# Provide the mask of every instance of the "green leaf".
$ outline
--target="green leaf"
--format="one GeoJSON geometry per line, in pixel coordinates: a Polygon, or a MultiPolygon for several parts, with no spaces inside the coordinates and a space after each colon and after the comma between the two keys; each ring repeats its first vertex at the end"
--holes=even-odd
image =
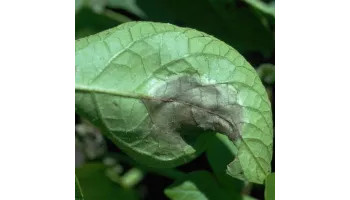
{"type": "Polygon", "coordinates": [[[81,189],[79,183],[79,182],[76,175],[75,176],[75,200],[84,200],[81,189]]]}
{"type": "Polygon", "coordinates": [[[146,1],[138,0],[137,4],[147,16],[147,20],[161,22],[168,22],[179,25],[194,28],[212,35],[224,41],[243,54],[251,52],[260,52],[267,57],[270,57],[273,53],[275,44],[274,39],[274,34],[261,18],[251,6],[247,5],[240,0],[184,0],[150,0],[146,1]]]}
{"type": "Polygon", "coordinates": [[[105,9],[106,6],[108,2],[108,0],[85,0],[87,5],[96,13],[102,13],[105,9]]]}
{"type": "Polygon", "coordinates": [[[270,16],[274,18],[275,18],[275,1],[273,1],[270,3],[266,3],[260,0],[243,0],[247,3],[253,7],[261,12],[270,16]]]}
{"type": "Polygon", "coordinates": [[[75,19],[75,38],[77,39],[91,35],[105,30],[116,26],[120,24],[119,22],[111,19],[111,18],[101,15],[95,13],[90,9],[86,7],[84,7],[76,14],[75,19]]]}
{"type": "Polygon", "coordinates": [[[224,190],[219,187],[216,181],[209,172],[205,171],[195,171],[187,175],[185,179],[176,180],[173,184],[164,190],[165,195],[172,200],[201,200],[218,199],[222,200],[239,199],[240,195],[239,196],[239,192],[236,197],[231,196],[224,190]]]}
{"type": "Polygon", "coordinates": [[[78,11],[79,13],[79,10],[83,7],[84,3],[84,0],[75,0],[75,11],[76,15],[78,11]]]}
{"type": "Polygon", "coordinates": [[[234,142],[238,150],[238,155],[233,164],[234,170],[230,169],[230,175],[261,184],[270,170],[270,164],[272,157],[272,123],[271,106],[264,87],[252,66],[234,49],[223,42],[207,34],[191,29],[178,27],[170,24],[143,22],[131,22],[86,38],[81,39],[76,41],[75,87],[76,101],[76,110],[80,115],[84,116],[101,129],[120,148],[136,160],[147,165],[157,167],[174,167],[188,162],[196,157],[206,148],[208,135],[217,132],[227,135],[234,142]]]}
{"type": "Polygon", "coordinates": [[[258,199],[245,195],[244,195],[242,199],[243,200],[256,200],[258,199]]]}
{"type": "Polygon", "coordinates": [[[134,200],[138,199],[136,192],[132,190],[127,190],[122,188],[111,180],[106,176],[106,167],[101,163],[90,163],[84,165],[81,167],[75,169],[76,175],[79,179],[80,185],[84,193],[84,200],[114,200],[118,199],[129,200],[134,200]]]}
{"type": "Polygon", "coordinates": [[[214,134],[210,141],[210,144],[206,150],[206,154],[210,165],[214,173],[217,178],[220,185],[228,191],[235,193],[240,193],[244,186],[243,182],[228,175],[226,172],[227,165],[234,159],[238,152],[237,148],[225,135],[219,134],[214,134]]]}
{"type": "Polygon", "coordinates": [[[107,5],[112,8],[116,8],[123,9],[141,18],[145,18],[146,17],[145,13],[141,10],[137,4],[136,0],[108,0],[108,4],[107,5]]]}
{"type": "Polygon", "coordinates": [[[272,173],[268,175],[266,180],[265,187],[265,200],[275,200],[275,173],[272,173]]]}
{"type": "Polygon", "coordinates": [[[224,200],[240,199],[245,200],[256,200],[253,198],[245,195],[241,195],[241,193],[236,191],[230,191],[222,189],[212,175],[212,174],[206,171],[196,171],[188,174],[183,178],[177,180],[170,186],[165,189],[164,192],[167,197],[172,200],[209,200],[213,199],[224,200]]]}
{"type": "Polygon", "coordinates": [[[116,172],[116,168],[118,170],[121,168],[119,167],[115,168],[112,168],[108,170],[106,175],[112,180],[115,182],[119,183],[123,188],[133,188],[133,187],[141,182],[144,176],[144,172],[137,168],[132,168],[124,174],[121,177],[121,174],[116,172]]]}

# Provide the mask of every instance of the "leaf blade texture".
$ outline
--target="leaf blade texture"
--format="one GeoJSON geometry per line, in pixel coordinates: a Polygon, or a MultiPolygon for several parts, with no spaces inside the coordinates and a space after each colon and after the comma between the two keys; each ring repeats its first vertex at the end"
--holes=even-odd
{"type": "Polygon", "coordinates": [[[219,132],[228,136],[238,149],[238,154],[236,158],[228,167],[228,174],[234,177],[262,184],[266,176],[270,171],[270,164],[272,157],[272,123],[271,106],[264,88],[253,67],[234,49],[216,38],[193,29],[179,27],[169,24],[145,22],[130,22],[88,37],[76,40],[75,88],[76,100],[76,111],[88,119],[102,130],[120,148],[139,162],[155,167],[174,167],[190,161],[204,151],[207,145],[207,135],[219,132]]]}

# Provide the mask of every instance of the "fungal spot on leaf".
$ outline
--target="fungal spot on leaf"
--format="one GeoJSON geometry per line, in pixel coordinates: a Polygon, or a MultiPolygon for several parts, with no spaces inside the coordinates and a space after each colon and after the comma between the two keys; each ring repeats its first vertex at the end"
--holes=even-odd
{"type": "MultiPolygon", "coordinates": [[[[270,172],[270,164],[272,157],[272,116],[271,109],[265,89],[252,66],[233,48],[214,37],[193,29],[183,28],[169,24],[145,22],[129,22],[103,32],[76,41],[75,54],[75,78],[76,112],[83,116],[96,126],[122,150],[135,160],[150,167],[175,167],[190,161],[207,149],[211,132],[218,132],[227,135],[236,147],[238,160],[228,166],[230,175],[236,178],[245,177],[248,181],[261,184],[270,172]],[[99,60],[103,56],[103,61],[99,60]]],[[[243,39],[236,36],[236,41],[243,39]]]]}
{"type": "Polygon", "coordinates": [[[148,111],[151,122],[150,131],[156,134],[169,134],[173,136],[179,136],[184,140],[188,139],[193,140],[202,130],[217,132],[227,135],[233,142],[240,134],[240,129],[237,125],[241,117],[241,109],[236,100],[237,92],[233,87],[226,84],[204,84],[192,77],[186,76],[182,76],[171,80],[154,90],[152,96],[155,98],[142,100],[148,111]]]}

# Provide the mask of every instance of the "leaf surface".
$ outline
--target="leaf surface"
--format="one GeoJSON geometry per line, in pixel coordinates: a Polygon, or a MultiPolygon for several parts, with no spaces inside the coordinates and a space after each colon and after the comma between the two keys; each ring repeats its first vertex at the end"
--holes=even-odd
{"type": "Polygon", "coordinates": [[[229,166],[229,174],[234,177],[262,184],[266,176],[270,171],[270,164],[272,157],[272,125],[271,106],[264,88],[255,70],[237,51],[223,42],[209,35],[195,30],[162,23],[138,22],[129,22],[112,29],[76,41],[75,87],[76,101],[76,111],[88,119],[97,126],[114,141],[116,145],[138,161],[153,167],[173,167],[186,163],[193,159],[206,148],[208,134],[219,132],[228,136],[238,149],[238,156],[229,166]]]}

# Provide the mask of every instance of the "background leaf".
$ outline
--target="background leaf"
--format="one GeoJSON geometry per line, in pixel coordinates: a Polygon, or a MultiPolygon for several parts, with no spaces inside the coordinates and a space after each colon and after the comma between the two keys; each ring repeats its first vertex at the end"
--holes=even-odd
{"type": "Polygon", "coordinates": [[[104,10],[108,2],[108,0],[85,0],[87,5],[96,13],[102,13],[104,10]]]}
{"type": "Polygon", "coordinates": [[[274,33],[267,25],[266,19],[263,19],[261,15],[257,15],[255,8],[241,0],[163,0],[151,0],[145,1],[141,0],[137,0],[137,4],[147,17],[146,20],[160,22],[165,22],[194,28],[212,35],[227,43],[243,54],[250,52],[260,52],[266,57],[270,57],[274,50],[274,33]],[[194,10],[196,14],[192,14],[194,10]]]}
{"type": "Polygon", "coordinates": [[[205,171],[197,171],[188,174],[185,179],[181,179],[176,181],[164,191],[165,195],[172,200],[199,200],[218,199],[223,200],[236,199],[240,199],[239,193],[234,197],[229,195],[226,191],[222,189],[218,186],[216,181],[209,172],[205,171]]]}
{"type": "Polygon", "coordinates": [[[145,13],[142,10],[137,4],[136,0],[108,0],[108,2],[107,6],[112,8],[119,9],[123,9],[141,18],[145,18],[147,17],[145,13]]]}
{"type": "Polygon", "coordinates": [[[268,175],[266,180],[265,187],[265,200],[275,200],[275,173],[270,173],[272,174],[268,175]]]}
{"type": "Polygon", "coordinates": [[[275,18],[275,1],[273,1],[270,3],[265,3],[264,1],[258,0],[243,0],[247,3],[258,10],[264,13],[265,14],[269,15],[274,18],[275,18]]]}
{"type": "Polygon", "coordinates": [[[229,192],[234,193],[239,193],[243,190],[244,185],[243,181],[234,178],[226,173],[227,165],[234,160],[235,156],[237,155],[238,151],[237,147],[224,135],[220,134],[215,134],[210,140],[210,144],[206,150],[206,154],[210,165],[215,175],[218,180],[219,184],[229,192]]]}
{"type": "Polygon", "coordinates": [[[183,178],[176,180],[174,183],[164,190],[165,195],[172,200],[219,200],[217,199],[224,200],[233,200],[231,199],[240,200],[254,200],[256,199],[246,195],[241,195],[241,193],[236,191],[237,190],[231,191],[225,190],[218,185],[212,174],[206,171],[196,171],[188,174],[183,178]]]}
{"type": "Polygon", "coordinates": [[[84,200],[80,186],[79,182],[76,176],[75,177],[75,200],[84,200]]]}
{"type": "Polygon", "coordinates": [[[76,14],[75,27],[75,38],[77,39],[91,35],[92,35],[105,30],[116,26],[120,24],[118,21],[113,20],[110,18],[106,16],[100,15],[96,13],[95,13],[90,9],[86,7],[84,7],[76,14]]]}
{"type": "Polygon", "coordinates": [[[84,193],[84,200],[114,200],[118,199],[129,200],[137,200],[138,198],[136,194],[133,190],[127,190],[122,188],[117,184],[110,180],[106,175],[106,167],[101,163],[90,163],[84,165],[81,167],[75,169],[76,175],[79,179],[80,185],[84,193]]]}
{"type": "Polygon", "coordinates": [[[272,157],[272,124],[271,109],[265,89],[252,66],[234,49],[210,35],[191,29],[177,27],[169,24],[141,22],[136,23],[132,22],[120,26],[80,40],[76,41],[76,111],[88,119],[97,126],[122,149],[132,157],[140,162],[157,167],[172,167],[188,162],[194,158],[206,148],[207,142],[206,138],[210,131],[225,133],[235,144],[238,149],[238,155],[228,168],[229,174],[234,177],[258,183],[262,183],[270,170],[270,164],[272,157]],[[197,129],[207,129],[204,132],[197,129]]]}
{"type": "Polygon", "coordinates": [[[84,3],[84,0],[75,0],[75,11],[76,15],[78,11],[79,13],[79,10],[83,7],[84,3]]]}

